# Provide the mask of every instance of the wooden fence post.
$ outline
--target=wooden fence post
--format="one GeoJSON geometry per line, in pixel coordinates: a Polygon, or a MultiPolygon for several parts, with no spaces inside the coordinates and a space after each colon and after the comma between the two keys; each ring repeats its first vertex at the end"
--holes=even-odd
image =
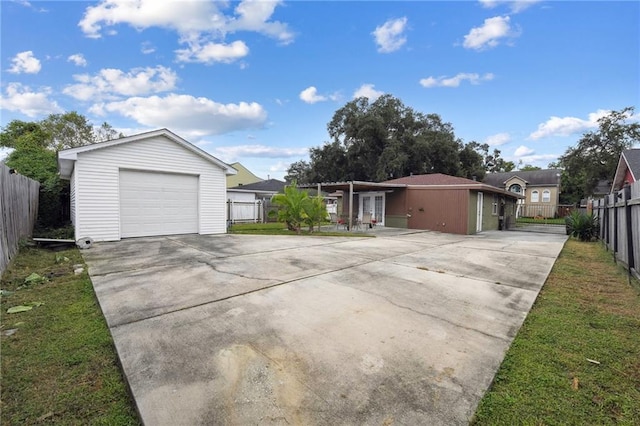
{"type": "Polygon", "coordinates": [[[624,189],[624,199],[626,219],[627,225],[626,229],[627,243],[627,260],[629,276],[631,277],[632,271],[635,267],[634,247],[633,240],[633,224],[631,211],[632,205],[628,203],[631,198],[631,186],[627,185],[624,189]]]}

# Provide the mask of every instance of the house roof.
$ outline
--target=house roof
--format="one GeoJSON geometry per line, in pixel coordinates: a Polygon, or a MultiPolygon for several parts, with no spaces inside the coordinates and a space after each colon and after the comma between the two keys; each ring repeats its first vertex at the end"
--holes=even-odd
{"type": "Polygon", "coordinates": [[[611,183],[613,183],[609,180],[603,179],[604,180],[599,180],[596,185],[592,192],[594,192],[590,195],[597,196],[601,196],[605,195],[609,193],[611,189],[611,183]]]}
{"type": "Polygon", "coordinates": [[[435,174],[428,174],[414,175],[385,181],[385,183],[393,183],[411,185],[481,185],[483,183],[460,177],[452,176],[439,173],[435,174]]]}
{"type": "Polygon", "coordinates": [[[557,169],[546,169],[544,170],[519,171],[492,173],[488,173],[483,180],[483,183],[500,188],[504,188],[507,181],[514,177],[518,177],[526,182],[527,186],[560,186],[561,178],[561,170],[557,169]]]}
{"type": "Polygon", "coordinates": [[[640,181],[640,148],[637,149],[630,149],[623,151],[620,157],[614,178],[611,190],[614,191],[618,190],[624,186],[624,178],[628,169],[634,181],[640,181]]]}
{"type": "Polygon", "coordinates": [[[270,179],[262,181],[247,184],[239,185],[228,189],[242,190],[245,191],[268,192],[275,192],[273,193],[281,192],[286,184],[286,182],[275,179],[270,179]]]}
{"type": "Polygon", "coordinates": [[[235,175],[237,172],[231,166],[216,158],[204,151],[167,129],[159,129],[152,131],[146,132],[126,137],[64,150],[58,152],[58,164],[60,176],[65,179],[69,179],[73,170],[75,161],[80,153],[102,149],[156,137],[163,136],[180,145],[197,155],[223,169],[227,175],[235,175]]]}
{"type": "MultiPolygon", "coordinates": [[[[384,191],[391,190],[395,188],[415,188],[436,189],[440,190],[449,189],[468,189],[498,193],[515,198],[522,198],[521,195],[506,191],[506,190],[468,179],[442,174],[427,174],[423,175],[414,175],[378,183],[358,181],[321,183],[322,188],[333,190],[342,190],[348,192],[351,186],[355,192],[364,191],[384,191]]],[[[313,187],[319,184],[310,184],[308,185],[301,185],[301,187],[313,187]]]]}

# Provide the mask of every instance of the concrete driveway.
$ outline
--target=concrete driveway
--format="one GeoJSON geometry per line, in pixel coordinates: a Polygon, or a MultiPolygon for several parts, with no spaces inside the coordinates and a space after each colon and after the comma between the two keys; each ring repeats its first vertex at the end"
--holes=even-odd
{"type": "Polygon", "coordinates": [[[125,240],[117,243],[101,243],[83,252],[99,301],[107,320],[142,420],[148,425],[278,424],[287,425],[441,425],[466,424],[490,383],[508,347],[532,305],[567,237],[520,232],[486,232],[472,237],[426,232],[386,230],[377,233],[377,238],[261,236],[228,235],[210,236],[196,235],[125,240]]]}

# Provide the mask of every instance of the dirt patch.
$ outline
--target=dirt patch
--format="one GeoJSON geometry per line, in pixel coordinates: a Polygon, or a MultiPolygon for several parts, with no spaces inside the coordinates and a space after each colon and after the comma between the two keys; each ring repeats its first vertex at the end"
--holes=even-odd
{"type": "Polygon", "coordinates": [[[247,424],[259,417],[261,424],[309,424],[309,420],[305,418],[301,406],[305,391],[303,373],[299,368],[301,363],[294,355],[282,348],[259,349],[251,345],[233,345],[218,352],[216,360],[217,367],[224,379],[224,395],[227,418],[234,424],[247,424]]]}

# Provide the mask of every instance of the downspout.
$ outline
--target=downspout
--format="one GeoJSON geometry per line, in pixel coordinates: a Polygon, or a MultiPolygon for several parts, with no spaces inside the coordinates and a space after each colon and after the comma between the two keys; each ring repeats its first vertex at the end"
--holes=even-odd
{"type": "Polygon", "coordinates": [[[353,218],[353,181],[349,181],[349,192],[350,196],[349,209],[349,229],[352,233],[353,231],[353,222],[352,224],[353,218]]]}

